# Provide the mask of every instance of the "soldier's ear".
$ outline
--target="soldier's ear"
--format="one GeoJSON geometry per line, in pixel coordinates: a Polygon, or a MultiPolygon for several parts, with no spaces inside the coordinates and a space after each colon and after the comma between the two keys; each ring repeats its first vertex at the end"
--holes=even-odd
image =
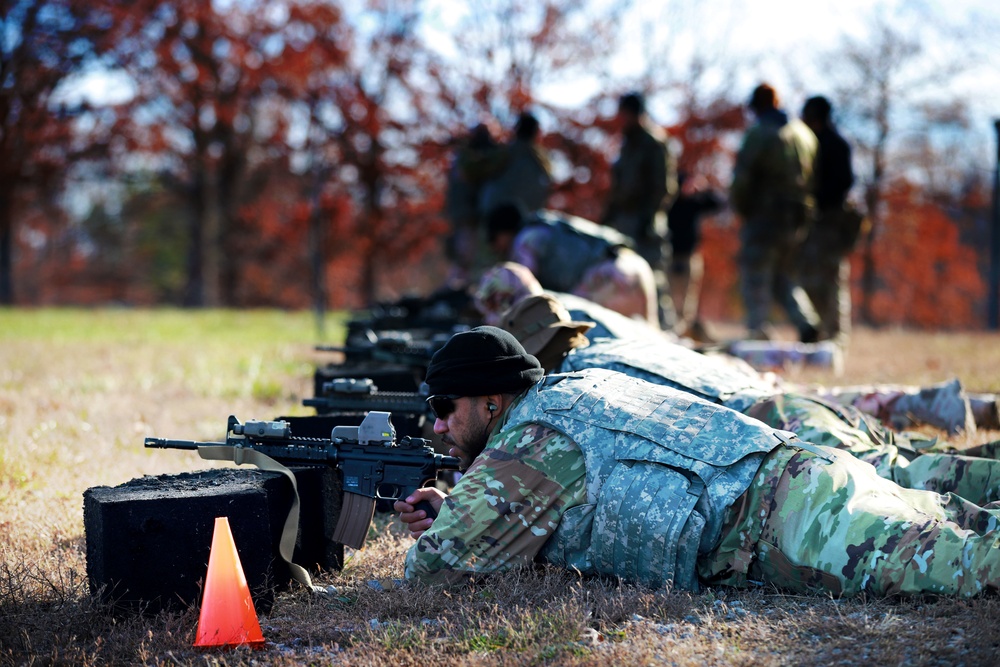
{"type": "Polygon", "coordinates": [[[490,395],[485,397],[485,407],[492,417],[499,411],[502,404],[502,395],[490,395]]]}

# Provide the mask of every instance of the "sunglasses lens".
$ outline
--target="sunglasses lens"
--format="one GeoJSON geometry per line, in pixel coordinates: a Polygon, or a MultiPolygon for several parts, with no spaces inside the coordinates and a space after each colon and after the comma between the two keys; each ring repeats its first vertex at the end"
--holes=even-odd
{"type": "Polygon", "coordinates": [[[434,415],[439,419],[446,419],[455,409],[453,397],[442,395],[428,397],[427,401],[434,415]]]}

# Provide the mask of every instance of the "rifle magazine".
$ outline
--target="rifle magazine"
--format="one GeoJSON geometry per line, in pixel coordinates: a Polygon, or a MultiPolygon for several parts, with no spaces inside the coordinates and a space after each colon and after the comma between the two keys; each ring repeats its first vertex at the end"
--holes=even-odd
{"type": "Polygon", "coordinates": [[[353,493],[344,493],[343,503],[338,521],[331,538],[337,542],[356,549],[362,549],[373,517],[376,499],[353,493]]]}

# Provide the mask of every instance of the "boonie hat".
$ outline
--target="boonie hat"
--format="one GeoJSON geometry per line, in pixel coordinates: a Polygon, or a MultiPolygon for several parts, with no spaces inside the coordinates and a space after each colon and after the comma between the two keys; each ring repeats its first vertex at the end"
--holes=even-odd
{"type": "Polygon", "coordinates": [[[571,329],[581,334],[585,333],[595,326],[595,322],[583,321],[574,321],[565,307],[553,296],[546,294],[525,297],[501,316],[501,326],[512,334],[521,344],[529,354],[538,355],[561,330],[571,329]]]}

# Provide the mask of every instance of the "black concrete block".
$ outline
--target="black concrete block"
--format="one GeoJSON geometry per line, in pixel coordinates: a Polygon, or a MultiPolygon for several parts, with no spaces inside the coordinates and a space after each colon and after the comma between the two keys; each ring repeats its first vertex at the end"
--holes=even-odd
{"type": "MultiPolygon", "coordinates": [[[[265,614],[273,603],[275,590],[288,586],[291,578],[277,548],[292,497],[292,487],[284,476],[248,468],[216,469],[171,476],[143,477],[116,487],[94,487],[84,492],[84,519],[87,548],[87,573],[92,593],[118,607],[154,613],[166,608],[178,609],[198,603],[207,565],[216,516],[227,516],[257,610],[265,614]]],[[[327,467],[295,469],[302,504],[295,562],[310,569],[340,569],[344,547],[329,541],[340,509],[339,474],[327,467]]]]}

